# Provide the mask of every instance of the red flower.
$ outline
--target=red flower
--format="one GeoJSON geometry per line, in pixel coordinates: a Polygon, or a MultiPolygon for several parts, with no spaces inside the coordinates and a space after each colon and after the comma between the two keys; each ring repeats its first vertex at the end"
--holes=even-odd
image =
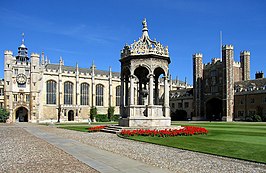
{"type": "Polygon", "coordinates": [[[188,136],[202,134],[207,134],[208,132],[205,128],[193,126],[186,126],[181,129],[173,129],[155,130],[143,129],[131,130],[127,130],[123,129],[121,132],[121,135],[128,137],[129,136],[135,136],[133,135],[142,136],[156,136],[160,137],[177,136],[188,136]]]}
{"type": "Polygon", "coordinates": [[[90,132],[96,132],[100,131],[100,130],[105,128],[107,126],[92,126],[94,127],[89,127],[88,130],[90,132]]]}

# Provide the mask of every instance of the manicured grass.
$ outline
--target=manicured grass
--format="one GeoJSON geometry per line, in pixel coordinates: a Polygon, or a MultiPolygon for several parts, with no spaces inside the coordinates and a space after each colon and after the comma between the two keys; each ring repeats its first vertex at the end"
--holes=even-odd
{"type": "Polygon", "coordinates": [[[132,139],[162,145],[178,148],[201,152],[206,153],[223,156],[264,163],[266,163],[266,124],[252,123],[227,123],[223,122],[201,123],[197,123],[181,124],[173,122],[172,124],[177,125],[185,125],[205,127],[209,131],[208,135],[182,136],[163,138],[158,137],[138,136],[134,136],[129,138],[132,139]]]}
{"type": "Polygon", "coordinates": [[[62,126],[57,128],[61,128],[69,130],[72,130],[84,132],[88,132],[88,130],[89,126],[85,126],[78,125],[74,126],[62,126]]]}

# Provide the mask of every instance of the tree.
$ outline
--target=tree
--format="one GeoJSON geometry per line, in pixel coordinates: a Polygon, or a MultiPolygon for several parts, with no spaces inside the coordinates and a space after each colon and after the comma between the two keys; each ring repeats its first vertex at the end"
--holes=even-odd
{"type": "Polygon", "coordinates": [[[97,114],[97,108],[95,107],[91,107],[90,112],[90,118],[92,122],[93,122],[97,114]]]}
{"type": "Polygon", "coordinates": [[[0,108],[0,122],[6,122],[6,121],[9,117],[9,113],[6,109],[0,108]]]}
{"type": "Polygon", "coordinates": [[[114,121],[113,120],[114,115],[115,107],[111,107],[111,105],[108,109],[108,118],[110,121],[114,121]]]}

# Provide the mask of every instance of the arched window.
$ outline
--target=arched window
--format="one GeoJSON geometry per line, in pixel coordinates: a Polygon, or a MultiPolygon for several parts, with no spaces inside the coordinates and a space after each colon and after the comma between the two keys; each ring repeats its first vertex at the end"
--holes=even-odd
{"type": "Polygon", "coordinates": [[[73,104],[73,83],[69,82],[65,82],[64,85],[64,104],[70,105],[73,104]]]}
{"type": "Polygon", "coordinates": [[[121,91],[120,92],[121,87],[119,86],[117,86],[116,89],[116,106],[120,106],[120,103],[121,91]]]}
{"type": "Polygon", "coordinates": [[[56,104],[56,87],[57,83],[55,81],[51,80],[49,80],[48,82],[47,80],[46,87],[46,103],[49,104],[56,104]]]}
{"type": "Polygon", "coordinates": [[[103,91],[104,87],[102,84],[97,84],[96,87],[96,106],[103,106],[103,102],[104,90],[103,91]]]}
{"type": "Polygon", "coordinates": [[[89,105],[89,84],[85,83],[82,83],[80,89],[80,104],[83,105],[89,105]]]}

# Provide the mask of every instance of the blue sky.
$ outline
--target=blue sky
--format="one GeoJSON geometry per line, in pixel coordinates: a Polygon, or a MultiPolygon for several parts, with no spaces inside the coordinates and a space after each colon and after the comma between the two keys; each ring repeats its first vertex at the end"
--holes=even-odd
{"type": "Polygon", "coordinates": [[[230,44],[234,45],[235,55],[235,60],[239,62],[239,57],[240,51],[245,50],[251,51],[251,78],[253,78],[256,71],[262,70],[266,72],[265,66],[266,62],[266,1],[260,0],[244,0],[240,1],[224,0],[136,0],[97,0],[93,1],[81,0],[67,0],[63,1],[47,0],[29,0],[25,1],[13,0],[1,0],[0,13],[0,51],[2,55],[0,59],[0,77],[4,77],[3,71],[4,55],[4,50],[12,50],[15,55],[17,54],[17,48],[21,43],[21,33],[25,32],[25,43],[28,48],[30,53],[34,52],[39,54],[43,51],[53,63],[58,63],[61,55],[66,65],[70,65],[74,66],[77,62],[79,66],[87,68],[91,66],[93,59],[98,69],[107,70],[112,66],[113,71],[120,71],[120,66],[119,59],[121,50],[126,43],[130,44],[141,36],[142,22],[143,18],[147,18],[150,37],[159,41],[164,45],[168,45],[171,59],[170,70],[172,76],[184,80],[187,76],[188,82],[192,84],[193,79],[192,72],[192,54],[199,52],[203,53],[203,60],[206,64],[214,57],[219,57],[220,53],[220,43],[219,32],[223,31],[223,44],[230,44]]]}

